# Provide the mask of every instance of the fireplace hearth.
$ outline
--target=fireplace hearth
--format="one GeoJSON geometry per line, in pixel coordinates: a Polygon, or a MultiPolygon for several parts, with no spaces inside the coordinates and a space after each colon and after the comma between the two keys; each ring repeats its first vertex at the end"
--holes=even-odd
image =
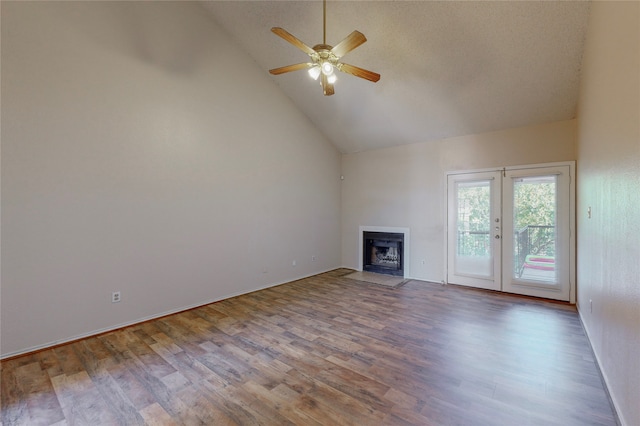
{"type": "Polygon", "coordinates": [[[372,272],[396,276],[404,276],[404,234],[400,233],[378,232],[363,231],[363,271],[372,272]]]}

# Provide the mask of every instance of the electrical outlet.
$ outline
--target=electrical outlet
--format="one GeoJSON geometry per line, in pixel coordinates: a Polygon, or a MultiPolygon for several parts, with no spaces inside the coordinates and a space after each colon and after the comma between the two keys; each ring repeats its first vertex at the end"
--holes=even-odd
{"type": "Polygon", "coordinates": [[[121,292],[119,291],[117,291],[112,293],[112,303],[117,303],[121,301],[121,292]]]}
{"type": "Polygon", "coordinates": [[[295,267],[297,264],[296,260],[293,260],[292,263],[292,267],[295,267]]]}
{"type": "Polygon", "coordinates": [[[314,255],[311,256],[311,261],[315,261],[314,262],[316,261],[316,256],[314,255]]]}
{"type": "Polygon", "coordinates": [[[589,300],[590,306],[590,313],[591,313],[593,312],[592,299],[589,300]]]}
{"type": "Polygon", "coordinates": [[[590,205],[587,210],[587,214],[589,219],[591,219],[592,215],[592,210],[590,205]]]}

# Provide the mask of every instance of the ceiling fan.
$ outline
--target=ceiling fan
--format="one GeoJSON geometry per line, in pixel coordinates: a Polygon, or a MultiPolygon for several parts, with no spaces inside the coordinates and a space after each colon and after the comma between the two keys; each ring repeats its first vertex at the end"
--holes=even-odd
{"type": "Polygon", "coordinates": [[[323,43],[315,45],[312,49],[287,31],[279,27],[273,27],[271,31],[310,56],[311,62],[295,64],[269,70],[270,74],[277,75],[303,69],[307,69],[312,78],[316,80],[320,77],[324,95],[329,96],[334,94],[334,84],[336,80],[335,69],[376,83],[380,78],[380,74],[341,62],[340,59],[349,52],[366,42],[366,37],[358,31],[354,31],[341,41],[334,47],[326,44],[326,0],[323,0],[323,43]]]}

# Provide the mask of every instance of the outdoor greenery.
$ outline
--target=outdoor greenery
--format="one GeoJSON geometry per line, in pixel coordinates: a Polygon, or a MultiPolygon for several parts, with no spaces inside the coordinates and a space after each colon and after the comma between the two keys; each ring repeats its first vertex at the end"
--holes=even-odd
{"type": "MultiPolygon", "coordinates": [[[[514,229],[517,235],[527,239],[526,254],[533,254],[553,256],[555,251],[554,237],[556,204],[555,195],[555,177],[540,177],[520,179],[514,183],[514,229]]],[[[491,248],[491,234],[490,189],[489,182],[481,183],[458,185],[458,254],[469,256],[488,256],[491,248]]],[[[516,241],[517,247],[522,245],[521,241],[516,241]]]]}
{"type": "Polygon", "coordinates": [[[457,196],[458,204],[458,254],[466,256],[489,256],[491,248],[490,233],[491,220],[490,203],[490,189],[489,182],[484,183],[462,184],[458,185],[458,192],[457,196]]]}
{"type": "Polygon", "coordinates": [[[524,180],[514,183],[514,206],[516,206],[514,213],[514,222],[516,231],[528,226],[555,226],[555,212],[556,208],[555,191],[555,179],[551,178],[546,178],[538,181],[530,181],[524,180]]]}
{"type": "Polygon", "coordinates": [[[514,183],[514,203],[517,207],[514,211],[514,222],[516,234],[516,248],[518,252],[518,258],[521,263],[528,254],[551,256],[555,256],[555,239],[556,205],[555,192],[556,184],[554,176],[541,179],[535,178],[514,183]]]}

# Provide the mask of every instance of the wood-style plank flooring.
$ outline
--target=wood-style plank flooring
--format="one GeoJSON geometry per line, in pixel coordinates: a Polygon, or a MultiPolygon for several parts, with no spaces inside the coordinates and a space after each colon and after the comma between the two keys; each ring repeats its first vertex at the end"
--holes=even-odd
{"type": "Polygon", "coordinates": [[[574,306],[479,290],[410,281],[396,290],[343,277],[349,270],[337,270],[44,351],[2,362],[1,390],[2,426],[21,425],[381,425],[615,425],[616,421],[574,306]]]}

